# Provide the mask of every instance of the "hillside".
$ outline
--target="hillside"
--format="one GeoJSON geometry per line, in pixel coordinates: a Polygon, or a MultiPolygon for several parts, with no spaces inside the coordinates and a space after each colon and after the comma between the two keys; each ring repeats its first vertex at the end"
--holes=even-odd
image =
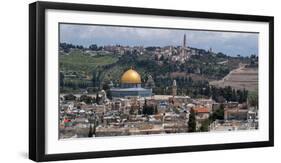
{"type": "Polygon", "coordinates": [[[258,88],[258,68],[249,68],[244,66],[246,65],[241,65],[240,67],[232,71],[226,76],[223,79],[215,81],[210,82],[210,86],[211,85],[219,87],[223,87],[230,86],[235,89],[244,89],[244,88],[250,91],[256,91],[258,88]]]}
{"type": "Polygon", "coordinates": [[[61,71],[68,71],[83,72],[86,74],[90,75],[92,71],[98,67],[99,66],[108,65],[114,63],[118,61],[118,57],[110,55],[100,55],[92,56],[80,50],[73,50],[73,51],[67,54],[68,55],[63,55],[61,54],[59,58],[60,68],[61,71]]]}
{"type": "MultiPolygon", "coordinates": [[[[191,55],[190,58],[183,62],[173,60],[173,56],[178,56],[178,53],[169,56],[165,48],[157,47],[144,49],[140,47],[125,47],[127,48],[123,54],[119,47],[112,46],[110,49],[101,48],[94,50],[74,46],[66,50],[62,48],[60,51],[60,58],[59,62],[60,66],[60,87],[62,92],[78,92],[82,89],[86,89],[91,88],[94,92],[102,88],[108,88],[108,84],[112,82],[113,86],[118,86],[120,83],[120,78],[124,71],[132,67],[140,74],[144,86],[150,74],[155,82],[154,94],[170,94],[170,88],[174,80],[176,80],[178,87],[178,94],[187,95],[195,97],[209,96],[209,92],[203,91],[209,88],[209,83],[211,80],[211,85],[221,87],[233,85],[235,89],[242,89],[250,83],[249,78],[245,78],[246,73],[241,72],[240,76],[236,73],[229,73],[238,68],[240,64],[246,65],[251,63],[254,59],[247,57],[231,57],[221,53],[215,53],[197,49],[198,53],[191,55]],[[236,76],[239,78],[239,82],[234,82],[238,80],[231,76],[236,76]],[[243,77],[246,81],[241,81],[243,77]],[[232,74],[229,78],[228,74],[232,74]]],[[[254,60],[258,60],[255,56],[254,60]]]]}

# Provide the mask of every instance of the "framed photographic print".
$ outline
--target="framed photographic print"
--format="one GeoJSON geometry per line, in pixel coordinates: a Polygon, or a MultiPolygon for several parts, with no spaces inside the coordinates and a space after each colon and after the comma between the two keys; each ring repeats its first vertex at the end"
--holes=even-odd
{"type": "Polygon", "coordinates": [[[273,17],[267,16],[245,15],[172,10],[79,4],[47,2],[36,2],[29,5],[29,49],[30,53],[29,110],[29,158],[35,161],[45,161],[92,158],[184,152],[273,146],[273,124],[273,49],[274,44],[273,33],[273,17]]]}

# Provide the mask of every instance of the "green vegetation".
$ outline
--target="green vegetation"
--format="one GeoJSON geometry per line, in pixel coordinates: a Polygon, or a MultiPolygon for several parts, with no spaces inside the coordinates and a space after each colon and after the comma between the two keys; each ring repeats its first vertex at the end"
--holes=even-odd
{"type": "Polygon", "coordinates": [[[254,107],[258,109],[258,91],[251,91],[253,92],[249,92],[248,99],[249,105],[254,107]]]}
{"type": "Polygon", "coordinates": [[[81,50],[75,50],[66,55],[60,55],[60,70],[63,71],[68,71],[83,72],[87,75],[91,74],[92,70],[94,70],[96,67],[110,64],[114,63],[118,61],[118,57],[116,57],[112,55],[101,55],[91,56],[87,54],[83,53],[83,51],[81,50]]]}
{"type": "Polygon", "coordinates": [[[65,100],[69,100],[72,101],[76,100],[76,96],[72,95],[73,94],[69,94],[64,96],[65,100]]]}
{"type": "Polygon", "coordinates": [[[244,89],[242,90],[237,90],[233,89],[229,86],[227,87],[221,88],[211,87],[210,93],[213,99],[217,102],[224,102],[225,100],[228,101],[238,101],[239,103],[243,103],[247,101],[248,93],[248,91],[244,89]]]}
{"type": "Polygon", "coordinates": [[[87,104],[91,104],[95,102],[95,98],[94,100],[91,96],[83,95],[79,98],[81,102],[85,102],[87,104]]]}
{"type": "Polygon", "coordinates": [[[223,120],[224,118],[224,105],[222,104],[221,103],[219,109],[215,110],[212,115],[211,115],[209,119],[212,121],[210,122],[212,122],[218,119],[219,120],[223,120]]]}
{"type": "Polygon", "coordinates": [[[158,112],[157,106],[149,105],[148,106],[146,99],[143,107],[142,114],[147,115],[151,115],[159,113],[158,112]]]}
{"type": "Polygon", "coordinates": [[[196,123],[195,110],[193,109],[191,109],[188,122],[188,132],[196,132],[196,123]]]}
{"type": "Polygon", "coordinates": [[[88,136],[89,137],[93,137],[94,134],[91,123],[90,125],[89,131],[88,136]]]}
{"type": "MultiPolygon", "coordinates": [[[[102,50],[103,47],[93,44],[87,49],[82,46],[67,44],[61,44],[60,57],[60,88],[62,93],[77,93],[85,89],[89,92],[95,92],[102,88],[106,88],[109,89],[109,82],[115,87],[118,87],[120,83],[120,78],[124,71],[131,67],[137,70],[141,74],[143,85],[150,74],[154,80],[155,86],[152,93],[159,94],[171,94],[171,85],[175,79],[178,87],[177,92],[178,95],[187,95],[193,98],[207,98],[212,97],[216,102],[233,101],[237,101],[240,103],[246,102],[248,97],[248,92],[245,90],[235,90],[230,87],[222,88],[211,87],[208,81],[220,79],[227,75],[230,71],[238,67],[239,63],[250,63],[251,59],[244,57],[233,57],[227,56],[221,53],[215,54],[202,50],[198,49],[202,55],[192,55],[190,59],[183,63],[171,61],[167,58],[161,57],[158,59],[154,56],[156,47],[147,47],[145,52],[140,55],[136,50],[127,51],[122,55],[113,51],[110,52],[102,50]]],[[[251,102],[255,105],[254,98],[250,98],[251,102]]]]}
{"type": "Polygon", "coordinates": [[[200,132],[205,132],[209,131],[210,120],[208,119],[204,120],[201,124],[201,125],[199,129],[200,132]]]}

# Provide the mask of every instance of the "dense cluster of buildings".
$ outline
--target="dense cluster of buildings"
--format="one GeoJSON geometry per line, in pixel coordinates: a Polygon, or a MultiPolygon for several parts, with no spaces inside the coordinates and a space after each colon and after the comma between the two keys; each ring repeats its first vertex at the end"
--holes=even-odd
{"type": "MultiPolygon", "coordinates": [[[[128,69],[121,77],[119,88],[110,87],[111,99],[107,98],[107,93],[103,90],[95,94],[76,94],[71,96],[62,94],[60,96],[60,123],[59,128],[60,138],[67,138],[101,136],[139,135],[173,133],[184,133],[188,132],[188,123],[192,109],[195,113],[196,129],[198,131],[203,123],[210,119],[212,115],[222,104],[217,103],[211,99],[193,99],[188,96],[181,96],[177,95],[177,84],[175,80],[171,86],[171,95],[157,95],[153,94],[153,80],[150,76],[146,84],[141,84],[141,76],[134,69],[128,69]],[[81,100],[86,97],[91,100],[85,101],[81,100]],[[90,99],[96,99],[95,103],[90,99]]],[[[240,104],[236,102],[227,102],[223,103],[224,109],[224,117],[220,120],[214,120],[207,126],[209,131],[225,131],[258,129],[258,115],[257,109],[248,107],[248,104],[240,104]]]]}
{"type": "MultiPolygon", "coordinates": [[[[200,55],[205,52],[203,51],[205,50],[189,47],[187,44],[187,39],[186,34],[184,34],[182,44],[181,46],[172,46],[174,45],[159,47],[155,46],[155,47],[134,46],[120,45],[106,45],[99,47],[101,48],[94,49],[86,48],[88,49],[83,49],[85,54],[92,55],[90,56],[103,55],[114,55],[121,56],[127,54],[134,54],[138,55],[149,54],[152,56],[161,63],[162,62],[160,61],[165,59],[174,62],[184,63],[185,62],[189,59],[191,55],[200,55]]],[[[61,47],[60,52],[62,54],[68,55],[70,53],[65,53],[63,49],[61,47]]],[[[212,48],[209,49],[208,52],[212,52],[212,48]]],[[[75,50],[77,48],[73,48],[69,51],[75,50]]]]}

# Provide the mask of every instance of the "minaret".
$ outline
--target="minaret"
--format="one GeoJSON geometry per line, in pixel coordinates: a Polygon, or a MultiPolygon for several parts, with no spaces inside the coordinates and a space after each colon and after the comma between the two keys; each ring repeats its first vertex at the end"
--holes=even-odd
{"type": "Polygon", "coordinates": [[[183,44],[183,48],[186,48],[186,34],[184,34],[183,44]]]}
{"type": "Polygon", "coordinates": [[[186,34],[184,34],[183,43],[182,47],[181,48],[181,55],[182,57],[186,57],[187,53],[186,40],[186,34]]]}
{"type": "Polygon", "coordinates": [[[177,87],[176,80],[173,80],[172,91],[172,95],[175,96],[177,95],[177,87]]]}

